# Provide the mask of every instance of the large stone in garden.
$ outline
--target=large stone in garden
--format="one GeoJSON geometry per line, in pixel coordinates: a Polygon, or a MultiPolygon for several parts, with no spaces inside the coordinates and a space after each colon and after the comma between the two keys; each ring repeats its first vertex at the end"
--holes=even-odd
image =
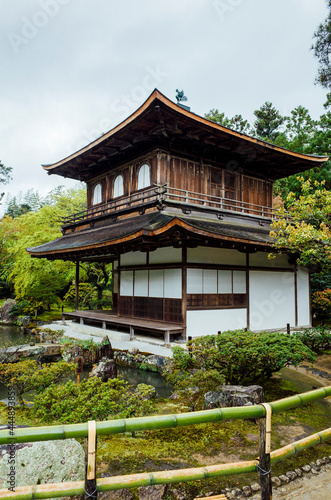
{"type": "Polygon", "coordinates": [[[168,361],[168,358],[158,355],[153,355],[146,357],[144,360],[144,364],[147,365],[150,370],[159,372],[162,371],[168,361]]]}
{"type": "Polygon", "coordinates": [[[54,344],[37,344],[33,346],[27,344],[23,344],[25,345],[13,346],[1,349],[0,350],[0,363],[10,363],[19,361],[23,359],[30,358],[39,358],[37,359],[45,358],[48,360],[61,356],[61,346],[54,344]]]}
{"type": "Polygon", "coordinates": [[[9,314],[13,306],[16,305],[16,301],[12,299],[7,299],[3,304],[0,310],[0,318],[1,322],[8,323],[13,323],[13,322],[15,318],[9,314]]]}
{"type": "Polygon", "coordinates": [[[226,407],[247,406],[264,402],[264,397],[263,388],[257,385],[247,386],[240,386],[222,385],[220,391],[211,391],[205,394],[204,399],[204,406],[209,409],[226,407]]]}
{"type": "Polygon", "coordinates": [[[74,439],[69,439],[65,440],[15,444],[11,451],[7,445],[0,446],[0,488],[8,488],[7,478],[11,465],[8,463],[13,457],[15,461],[14,467],[15,473],[15,486],[24,486],[51,483],[77,481],[84,479],[84,466],[85,460],[83,447],[74,439]]]}
{"type": "Polygon", "coordinates": [[[94,368],[91,373],[91,377],[96,377],[100,378],[103,382],[105,382],[110,379],[117,378],[117,368],[114,360],[112,359],[102,358],[97,367],[94,368]]]}

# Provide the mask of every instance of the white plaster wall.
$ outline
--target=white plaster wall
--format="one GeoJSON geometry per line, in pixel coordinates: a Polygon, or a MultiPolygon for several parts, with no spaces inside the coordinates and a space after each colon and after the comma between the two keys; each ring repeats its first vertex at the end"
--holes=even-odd
{"type": "Polygon", "coordinates": [[[213,248],[203,247],[198,247],[196,248],[192,248],[187,250],[187,261],[191,263],[216,264],[231,265],[235,265],[246,266],[246,254],[239,252],[234,249],[213,248]]]}
{"type": "Polygon", "coordinates": [[[164,292],[164,272],[161,268],[157,270],[150,270],[149,273],[149,295],[150,297],[159,298],[163,298],[164,292]]]}
{"type": "Polygon", "coordinates": [[[148,297],[148,270],[137,270],[135,271],[134,280],[134,296],[137,297],[148,297]]]}
{"type": "Polygon", "coordinates": [[[247,326],[247,309],[219,309],[217,310],[207,310],[187,311],[187,336],[196,337],[207,335],[217,334],[218,331],[224,331],[229,330],[242,329],[247,326]]]}
{"type": "Polygon", "coordinates": [[[120,290],[120,295],[125,296],[133,296],[133,271],[121,271],[120,290]]]}
{"type": "Polygon", "coordinates": [[[288,264],[288,255],[277,255],[271,259],[268,258],[269,252],[256,252],[258,253],[249,254],[249,265],[252,267],[260,267],[293,269],[293,265],[288,264]]]}
{"type": "Polygon", "coordinates": [[[146,265],[147,261],[147,256],[145,252],[141,252],[137,251],[138,252],[131,252],[124,254],[122,254],[120,258],[120,262],[121,266],[138,265],[146,265]]]}
{"type": "Polygon", "coordinates": [[[164,298],[173,298],[182,299],[182,274],[181,269],[164,269],[164,298]]]}
{"type": "Polygon", "coordinates": [[[171,247],[167,247],[165,248],[160,248],[154,251],[149,253],[149,263],[152,264],[177,263],[182,263],[182,249],[178,248],[178,249],[171,247]]]}
{"type": "Polygon", "coordinates": [[[308,270],[304,268],[299,268],[297,274],[297,289],[298,311],[298,326],[310,326],[311,321],[310,308],[310,294],[309,281],[310,279],[308,270]]]}
{"type": "Polygon", "coordinates": [[[294,273],[288,272],[256,271],[250,271],[249,276],[250,306],[250,330],[259,330],[285,328],[288,322],[291,326],[295,326],[295,302],[294,279],[294,273]]]}

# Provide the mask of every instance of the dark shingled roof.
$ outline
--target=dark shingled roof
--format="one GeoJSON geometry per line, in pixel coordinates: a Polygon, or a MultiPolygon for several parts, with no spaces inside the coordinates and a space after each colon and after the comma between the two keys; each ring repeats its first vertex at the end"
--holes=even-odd
{"type": "Polygon", "coordinates": [[[152,239],[176,227],[181,228],[192,234],[202,235],[207,237],[254,244],[265,246],[270,246],[269,226],[260,226],[257,222],[250,224],[246,223],[220,220],[215,220],[190,216],[167,214],[157,212],[112,222],[107,221],[107,225],[98,228],[86,229],[68,234],[48,243],[27,249],[32,256],[41,257],[66,253],[92,250],[118,245],[128,240],[133,241],[142,236],[148,236],[152,239]]]}

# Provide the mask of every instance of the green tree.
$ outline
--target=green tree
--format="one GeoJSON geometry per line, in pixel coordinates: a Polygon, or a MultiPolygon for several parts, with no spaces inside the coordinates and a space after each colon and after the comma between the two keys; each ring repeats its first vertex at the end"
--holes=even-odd
{"type": "Polygon", "coordinates": [[[14,289],[16,296],[19,300],[28,300],[33,299],[37,303],[42,302],[46,308],[58,300],[59,295],[64,294],[74,277],[74,267],[72,263],[58,260],[54,261],[43,259],[34,259],[26,252],[26,248],[46,243],[61,236],[60,228],[61,224],[61,218],[68,215],[72,212],[81,211],[86,203],[86,194],[84,189],[75,188],[65,191],[60,188],[48,195],[46,204],[36,212],[31,211],[15,218],[6,215],[0,221],[0,255],[1,259],[0,270],[0,279],[8,281],[14,289]]]}
{"type": "Polygon", "coordinates": [[[64,361],[60,361],[57,363],[52,363],[48,365],[39,365],[35,360],[28,360],[15,363],[8,363],[0,364],[0,382],[6,385],[14,385],[16,390],[17,397],[20,404],[25,405],[22,397],[23,393],[33,390],[40,392],[52,384],[58,382],[75,370],[75,366],[72,362],[71,364],[64,361]]]}
{"type": "MultiPolygon", "coordinates": [[[[12,179],[11,175],[12,169],[11,167],[6,167],[0,160],[0,185],[2,184],[6,184],[12,179]]],[[[0,203],[4,195],[4,193],[0,193],[0,203]]]]}
{"type": "Polygon", "coordinates": [[[251,131],[251,127],[247,120],[244,119],[241,114],[235,116],[230,119],[226,117],[224,113],[220,113],[218,109],[212,109],[204,115],[207,119],[216,123],[220,125],[242,133],[247,134],[251,131]]]}
{"type": "Polygon", "coordinates": [[[312,47],[315,55],[318,60],[319,66],[318,70],[318,74],[316,78],[316,83],[327,89],[331,89],[331,63],[330,59],[331,49],[331,0],[327,0],[327,4],[329,12],[327,17],[323,23],[321,23],[318,29],[314,34],[315,42],[312,47]]]}
{"type": "Polygon", "coordinates": [[[221,113],[218,109],[211,109],[208,113],[204,114],[205,118],[218,124],[226,127],[230,127],[230,120],[225,115],[225,113],[221,113]]]}
{"type": "Polygon", "coordinates": [[[274,240],[273,244],[275,249],[281,251],[285,248],[294,254],[298,255],[297,263],[301,265],[315,268],[326,273],[331,272],[331,235],[330,231],[331,219],[331,192],[324,188],[324,182],[320,183],[301,179],[302,184],[301,188],[302,194],[297,198],[293,193],[289,193],[287,200],[287,211],[283,208],[279,209],[276,220],[272,224],[272,231],[269,233],[274,240]]]}
{"type": "Polygon", "coordinates": [[[274,141],[280,133],[280,127],[284,122],[285,118],[280,115],[279,111],[274,108],[271,102],[266,101],[259,109],[254,111],[254,115],[255,115],[257,119],[254,123],[254,131],[257,136],[263,140],[274,141]]]}

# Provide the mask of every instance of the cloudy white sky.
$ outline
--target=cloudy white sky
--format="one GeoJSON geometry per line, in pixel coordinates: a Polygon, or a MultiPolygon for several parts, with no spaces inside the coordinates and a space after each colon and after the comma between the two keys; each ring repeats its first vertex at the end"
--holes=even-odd
{"type": "Polygon", "coordinates": [[[308,108],[315,119],[324,112],[325,91],[314,85],[317,63],[310,48],[314,31],[327,15],[326,0],[65,0],[2,0],[0,24],[1,34],[0,57],[0,159],[5,165],[13,167],[13,181],[4,189],[12,194],[34,188],[44,195],[59,184],[70,186],[76,183],[57,176],[48,176],[39,165],[55,162],[82,147],[132,113],[156,87],[174,101],[176,88],[184,89],[193,112],[202,115],[215,107],[229,116],[240,113],[253,122],[253,111],[269,99],[284,115],[300,104],[308,108]]]}

